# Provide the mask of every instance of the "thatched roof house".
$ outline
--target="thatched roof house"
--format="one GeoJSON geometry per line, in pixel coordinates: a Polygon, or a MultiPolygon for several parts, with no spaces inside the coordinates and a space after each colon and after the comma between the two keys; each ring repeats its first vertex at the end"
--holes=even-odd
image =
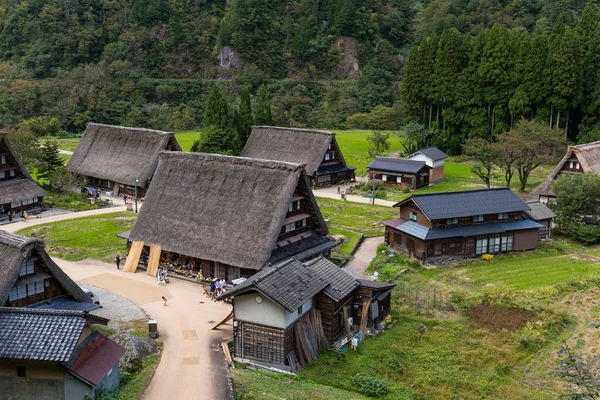
{"type": "MultiPolygon", "coordinates": [[[[182,151],[173,133],[147,129],[116,126],[92,123],[88,123],[85,131],[77,147],[67,165],[68,169],[74,173],[88,177],[88,184],[112,191],[116,194],[123,193],[132,195],[136,186],[143,191],[152,177],[158,163],[158,153],[163,150],[182,151]]],[[[138,194],[143,197],[143,192],[138,194]]]]}
{"type": "Polygon", "coordinates": [[[85,304],[74,304],[74,309],[93,309],[98,308],[92,302],[91,298],[72,280],[64,273],[61,269],[48,255],[45,250],[44,242],[39,239],[25,237],[3,231],[0,231],[0,298],[5,306],[16,307],[31,306],[41,302],[48,302],[60,297],[72,299],[74,303],[80,302],[85,304]]]}
{"type": "Polygon", "coordinates": [[[241,154],[244,157],[289,162],[305,165],[307,175],[315,179],[317,184],[325,185],[354,180],[354,168],[347,165],[335,137],[335,133],[324,131],[266,126],[255,126],[241,154]]]}
{"type": "Polygon", "coordinates": [[[145,246],[160,245],[163,251],[191,258],[194,263],[200,263],[203,275],[225,277],[229,280],[242,276],[250,276],[264,266],[295,255],[305,259],[320,254],[327,254],[336,243],[324,237],[328,231],[312,193],[303,165],[281,162],[198,153],[160,152],[158,167],[142,208],[129,237],[131,242],[144,242],[145,246]]]}
{"type": "Polygon", "coordinates": [[[41,205],[43,198],[47,194],[42,188],[38,186],[21,162],[18,156],[5,135],[0,134],[0,216],[5,214],[12,210],[14,212],[29,209],[41,205]]]}
{"type": "Polygon", "coordinates": [[[546,178],[542,183],[532,190],[531,194],[535,196],[541,203],[547,203],[548,199],[556,197],[551,186],[553,182],[561,173],[583,173],[588,172],[600,174],[600,141],[591,143],[569,146],[567,152],[555,168],[546,178]]]}

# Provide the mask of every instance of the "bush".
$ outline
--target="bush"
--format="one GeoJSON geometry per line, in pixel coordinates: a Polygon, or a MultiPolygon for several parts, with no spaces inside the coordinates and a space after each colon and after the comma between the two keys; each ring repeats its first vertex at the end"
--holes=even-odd
{"type": "Polygon", "coordinates": [[[481,257],[482,260],[487,261],[493,261],[494,259],[494,255],[490,254],[483,254],[481,257]]]}
{"type": "Polygon", "coordinates": [[[130,372],[125,371],[121,371],[120,374],[120,385],[123,386],[130,382],[132,378],[132,376],[130,372]]]}
{"type": "Polygon", "coordinates": [[[596,225],[578,224],[570,227],[569,232],[570,236],[574,239],[585,244],[590,245],[600,243],[600,226],[596,225]]]}
{"type": "Polygon", "coordinates": [[[370,397],[377,397],[382,396],[388,393],[389,389],[388,383],[384,380],[378,377],[372,376],[364,373],[360,373],[350,378],[353,385],[358,387],[358,391],[363,394],[370,397]]]}

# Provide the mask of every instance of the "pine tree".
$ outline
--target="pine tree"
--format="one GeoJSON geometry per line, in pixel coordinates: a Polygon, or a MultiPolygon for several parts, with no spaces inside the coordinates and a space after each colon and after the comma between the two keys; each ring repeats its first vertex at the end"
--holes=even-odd
{"type": "Polygon", "coordinates": [[[256,125],[272,125],[273,123],[271,111],[271,101],[268,97],[267,91],[265,85],[261,85],[257,93],[257,97],[255,117],[255,121],[256,125]]]}
{"type": "Polygon", "coordinates": [[[227,104],[223,95],[217,86],[213,85],[208,101],[203,123],[204,127],[214,126],[220,129],[228,129],[230,125],[229,121],[227,104]]]}
{"type": "Polygon", "coordinates": [[[548,36],[543,28],[538,27],[534,32],[526,59],[523,68],[523,74],[521,78],[523,83],[523,89],[527,97],[531,103],[531,110],[530,119],[535,117],[538,108],[547,104],[550,94],[550,88],[548,58],[548,36]]]}
{"type": "Polygon", "coordinates": [[[253,118],[252,114],[250,93],[248,89],[244,88],[241,94],[240,104],[237,112],[235,125],[240,146],[240,149],[243,148],[251,132],[252,127],[253,123],[253,118]]]}
{"type": "MultiPolygon", "coordinates": [[[[46,143],[43,149],[41,160],[38,170],[38,177],[50,179],[51,174],[56,170],[64,165],[64,162],[60,154],[57,141],[53,141],[46,143]]],[[[52,182],[49,183],[52,185],[52,182]]]]}

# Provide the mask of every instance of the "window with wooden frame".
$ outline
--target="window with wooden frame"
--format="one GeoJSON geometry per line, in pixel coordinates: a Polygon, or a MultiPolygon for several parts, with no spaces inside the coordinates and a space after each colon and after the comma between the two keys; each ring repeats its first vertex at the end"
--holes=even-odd
{"type": "Polygon", "coordinates": [[[508,219],[509,217],[509,213],[503,212],[505,213],[498,213],[498,219],[501,220],[508,219]]]}
{"type": "Polygon", "coordinates": [[[447,219],[447,225],[457,225],[458,223],[458,218],[449,218],[451,219],[447,219]]]}
{"type": "Polygon", "coordinates": [[[473,223],[477,223],[485,221],[484,220],[484,215],[477,215],[472,217],[473,223]]]}
{"type": "Polygon", "coordinates": [[[414,221],[417,221],[417,213],[418,212],[410,210],[412,211],[409,212],[409,218],[414,221]]]}
{"type": "Polygon", "coordinates": [[[290,202],[289,206],[288,207],[288,212],[294,212],[299,210],[300,208],[300,200],[296,200],[298,201],[294,201],[290,202]]]}
{"type": "Polygon", "coordinates": [[[0,164],[2,165],[6,165],[7,162],[6,155],[1,155],[0,158],[0,164]]]}

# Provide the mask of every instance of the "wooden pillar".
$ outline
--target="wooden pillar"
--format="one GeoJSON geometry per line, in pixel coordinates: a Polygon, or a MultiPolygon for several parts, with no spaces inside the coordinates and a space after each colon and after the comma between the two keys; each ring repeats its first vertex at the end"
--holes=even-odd
{"type": "Polygon", "coordinates": [[[134,241],[132,245],[126,260],[125,266],[123,268],[123,272],[135,272],[144,246],[144,242],[140,241],[134,241]]]}
{"type": "Polygon", "coordinates": [[[147,274],[151,276],[156,277],[157,275],[159,263],[161,255],[161,245],[152,244],[150,247],[150,252],[147,269],[147,274]]]}

